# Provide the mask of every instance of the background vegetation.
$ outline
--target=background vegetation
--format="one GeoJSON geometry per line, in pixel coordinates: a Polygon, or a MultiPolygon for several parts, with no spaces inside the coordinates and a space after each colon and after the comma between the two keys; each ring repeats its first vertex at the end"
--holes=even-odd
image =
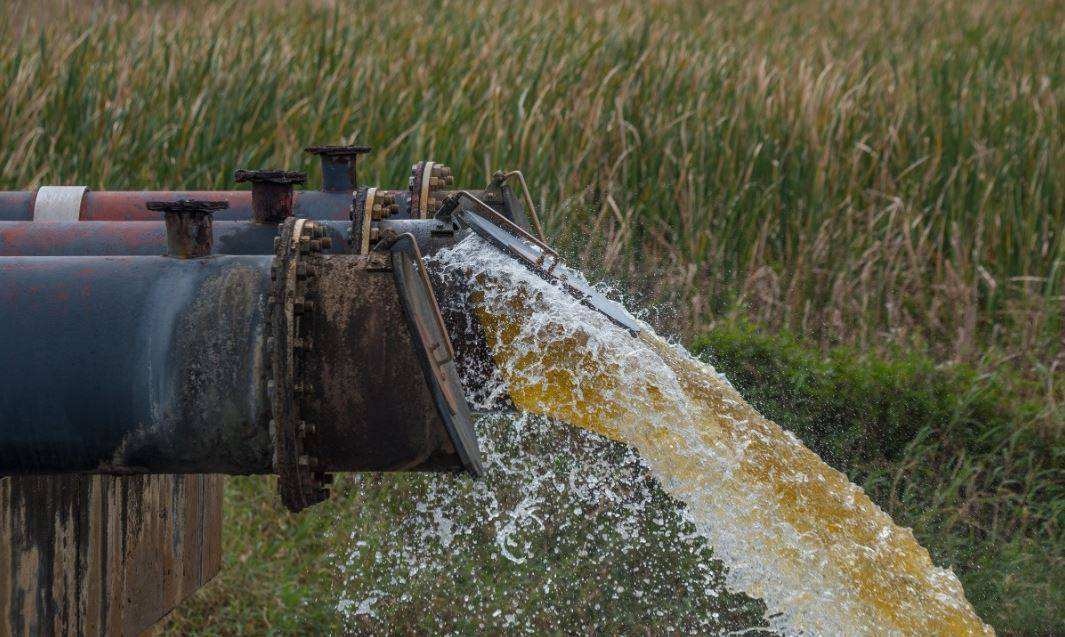
{"type": "MultiPolygon", "coordinates": [[[[0,13],[0,189],[75,182],[95,187],[230,187],[234,167],[313,168],[302,146],[355,140],[377,147],[360,172],[366,182],[400,186],[411,163],[425,157],[451,164],[460,180],[476,186],[500,166],[525,170],[555,241],[578,263],[660,308],[655,321],[706,351],[756,403],[870,488],[877,500],[962,573],[971,599],[995,626],[1014,633],[1065,632],[1059,601],[1062,597],[1061,481],[1065,350],[1065,7],[1059,2],[837,0],[577,3],[547,0],[513,3],[358,3],[254,1],[221,3],[14,1],[0,13]]],[[[274,581],[251,574],[280,573],[285,559],[263,562],[273,547],[302,555],[318,542],[315,518],[253,517],[270,499],[259,481],[234,481],[230,494],[229,553],[233,568],[186,613],[226,612],[262,595],[277,600],[247,626],[272,626],[312,571],[274,581]]]]}

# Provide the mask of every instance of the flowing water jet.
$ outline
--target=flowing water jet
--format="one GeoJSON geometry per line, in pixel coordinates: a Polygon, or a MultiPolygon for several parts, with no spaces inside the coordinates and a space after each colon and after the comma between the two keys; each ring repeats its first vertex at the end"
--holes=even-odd
{"type": "MultiPolygon", "coordinates": [[[[433,267],[444,276],[469,280],[466,296],[449,299],[455,308],[471,308],[485,333],[495,365],[492,383],[522,410],[543,414],[625,443],[638,450],[667,493],[688,505],[692,521],[728,567],[728,584],[766,602],[774,628],[790,634],[988,634],[993,631],[976,616],[953,572],[934,566],[927,551],[917,543],[910,530],[898,526],[856,486],[802,445],[796,437],[754,411],[722,375],[645,327],[634,336],[573,297],[565,287],[546,280],[473,235],[433,258],[433,267]]],[[[584,282],[577,273],[564,270],[566,278],[584,282]]]]}

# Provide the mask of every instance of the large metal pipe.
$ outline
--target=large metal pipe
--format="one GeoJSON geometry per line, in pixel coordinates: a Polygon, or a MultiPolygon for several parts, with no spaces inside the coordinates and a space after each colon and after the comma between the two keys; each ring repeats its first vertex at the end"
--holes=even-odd
{"type": "MultiPolygon", "coordinates": [[[[63,256],[130,255],[157,256],[166,253],[167,240],[165,224],[157,217],[155,221],[94,223],[70,222],[0,222],[0,256],[63,256]]],[[[212,248],[214,254],[242,255],[271,254],[274,250],[274,240],[278,235],[278,227],[245,221],[214,221],[212,248]]],[[[330,239],[329,251],[335,253],[350,253],[350,221],[321,221],[318,225],[325,229],[330,239]]]]}
{"type": "MultiPolygon", "coordinates": [[[[149,201],[208,200],[227,201],[229,208],[216,214],[216,220],[244,220],[253,218],[252,191],[98,191],[86,190],[77,209],[71,207],[69,221],[158,221],[158,215],[144,208],[149,201]]],[[[349,218],[352,197],[351,193],[304,190],[294,192],[293,215],[300,217],[323,220],[344,220],[349,218]]],[[[0,192],[0,221],[34,221],[38,191],[0,192]]]]}
{"type": "Polygon", "coordinates": [[[0,258],[0,386],[0,473],[115,472],[267,473],[271,470],[270,420],[264,372],[266,334],[265,301],[270,289],[271,256],[237,256],[187,260],[153,257],[0,258]]]}
{"type": "MultiPolygon", "coordinates": [[[[246,220],[254,218],[252,191],[96,191],[84,189],[81,193],[75,192],[60,205],[51,206],[47,221],[154,221],[159,218],[157,214],[144,208],[149,201],[207,200],[228,202],[229,207],[215,214],[215,220],[246,220]]],[[[294,190],[292,210],[294,216],[319,220],[348,220],[351,215],[353,192],[313,190],[294,190]]],[[[33,191],[0,191],[0,221],[24,221],[43,220],[37,204],[41,191],[47,193],[53,187],[46,187],[33,191]]],[[[397,216],[410,218],[410,193],[406,190],[388,190],[399,206],[397,216]]],[[[433,195],[443,199],[452,191],[441,191],[433,195]]]]}
{"type": "MultiPolygon", "coordinates": [[[[330,470],[479,470],[476,445],[452,360],[433,359],[437,352],[451,350],[442,329],[418,303],[432,294],[408,271],[414,261],[398,253],[380,252],[365,256],[327,255],[320,250],[323,232],[315,223],[286,222],[278,254],[270,256],[217,256],[194,259],[156,257],[0,257],[0,474],[53,472],[156,473],[300,473],[320,482],[330,470]]],[[[315,501],[313,488],[304,506],[315,501]]]]}

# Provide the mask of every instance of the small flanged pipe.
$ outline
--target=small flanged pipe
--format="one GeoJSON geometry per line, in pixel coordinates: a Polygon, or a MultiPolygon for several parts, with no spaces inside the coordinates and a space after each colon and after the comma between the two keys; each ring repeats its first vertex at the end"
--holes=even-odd
{"type": "Polygon", "coordinates": [[[322,190],[326,192],[353,192],[356,188],[357,181],[356,170],[356,160],[359,155],[368,153],[372,150],[370,146],[314,146],[305,148],[305,152],[319,156],[321,160],[322,174],[322,190]]]}
{"type": "Polygon", "coordinates": [[[234,174],[235,181],[239,183],[250,182],[252,186],[252,220],[257,223],[276,225],[293,215],[294,184],[305,184],[307,177],[306,173],[294,171],[270,170],[252,170],[238,169],[234,174]]]}
{"type": "Polygon", "coordinates": [[[145,203],[148,210],[163,212],[166,227],[167,247],[167,256],[183,259],[201,258],[210,255],[212,251],[213,225],[213,212],[228,208],[228,203],[224,201],[204,201],[183,199],[175,201],[153,201],[145,203]]]}

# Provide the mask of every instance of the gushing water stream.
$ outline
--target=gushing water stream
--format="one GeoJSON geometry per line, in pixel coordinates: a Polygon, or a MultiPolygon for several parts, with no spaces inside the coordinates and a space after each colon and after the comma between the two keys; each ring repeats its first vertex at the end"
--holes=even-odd
{"type": "Polygon", "coordinates": [[[936,567],[909,530],[898,526],[859,489],[779,426],[756,413],[722,375],[647,329],[636,338],[478,239],[472,237],[433,258],[435,269],[470,282],[468,298],[454,300],[474,310],[486,335],[495,363],[494,381],[476,389],[486,402],[505,394],[522,410],[555,418],[635,447],[665,491],[687,505],[687,516],[728,568],[727,585],[766,602],[772,627],[788,634],[992,634],[976,615],[953,572],[936,567]]]}

